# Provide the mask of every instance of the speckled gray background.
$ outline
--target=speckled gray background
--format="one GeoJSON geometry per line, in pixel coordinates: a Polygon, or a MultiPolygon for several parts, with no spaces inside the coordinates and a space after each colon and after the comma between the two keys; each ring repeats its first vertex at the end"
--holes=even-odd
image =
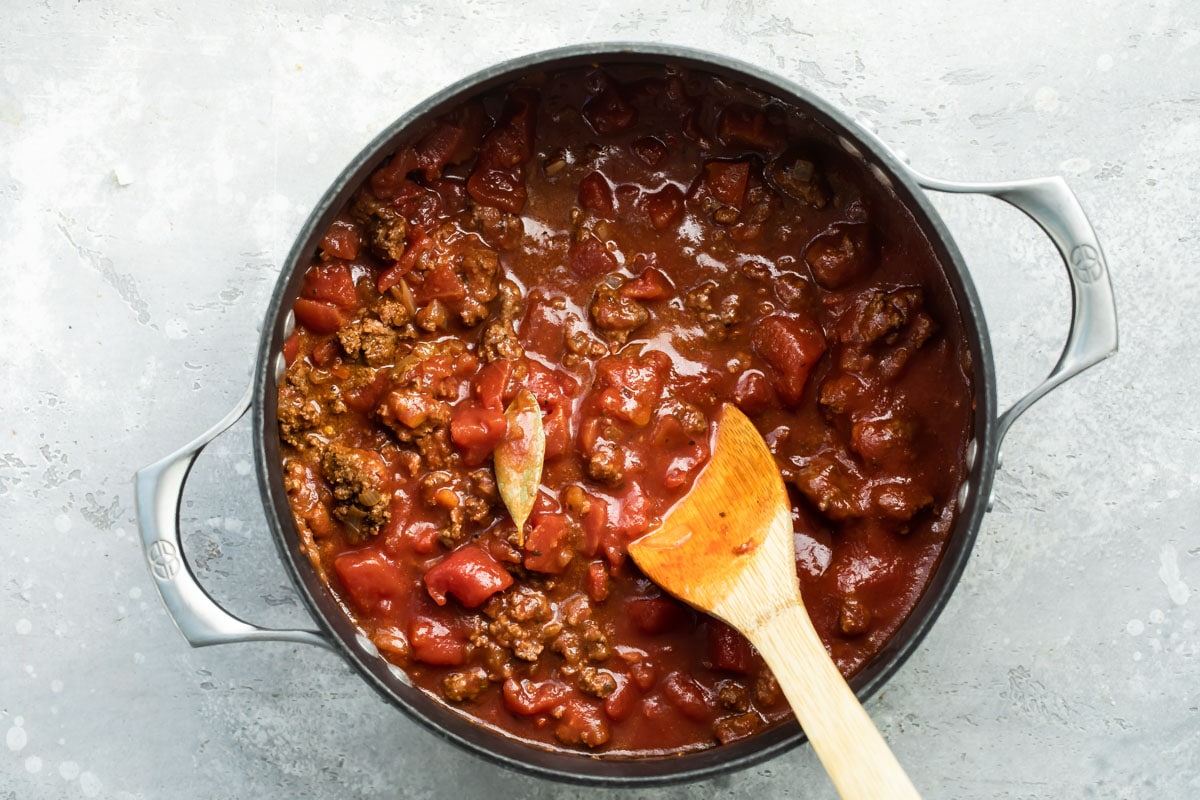
{"type": "MultiPolygon", "coordinates": [[[[445,746],[382,701],[333,654],[296,645],[260,643],[190,651],[163,611],[138,549],[131,476],[220,418],[243,392],[255,353],[258,323],[284,254],[308,210],[344,163],[399,112],[448,82],[505,57],[584,40],[641,40],[692,45],[741,58],[808,86],[848,112],[868,118],[923,171],[953,179],[1005,179],[1064,173],[1093,218],[1110,261],[1121,317],[1122,353],[1046,398],[1011,430],[996,498],[963,581],[923,647],[868,707],[926,798],[1193,798],[1200,795],[1200,432],[1195,404],[1200,198],[1200,7],[1190,2],[987,0],[819,4],[778,0],[446,2],[9,2],[0,38],[0,798],[616,797],[522,777],[445,746]]],[[[1065,275],[1049,244],[1019,212],[983,197],[936,198],[977,277],[997,355],[1002,400],[1012,401],[1053,365],[1070,313],[1065,275]]],[[[215,596],[252,621],[284,625],[305,619],[266,535],[253,473],[248,426],[242,423],[199,458],[182,513],[190,555],[215,596]]],[[[807,747],[722,779],[637,793],[643,798],[833,797],[814,755],[807,747]]]]}

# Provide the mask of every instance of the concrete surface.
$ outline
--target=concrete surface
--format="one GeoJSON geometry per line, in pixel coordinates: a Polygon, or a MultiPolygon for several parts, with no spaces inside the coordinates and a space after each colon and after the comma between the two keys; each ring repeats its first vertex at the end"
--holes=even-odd
{"type": "MultiPolygon", "coordinates": [[[[960,180],[1065,174],[1093,218],[1110,261],[1121,315],[1121,354],[1047,397],[1011,430],[996,496],[965,577],[931,636],[869,708],[926,798],[1197,798],[1200,787],[1200,429],[1196,417],[1200,108],[1200,6],[1194,3],[1041,0],[820,4],[779,0],[444,2],[10,2],[0,32],[0,382],[0,798],[616,797],[618,792],[562,786],[520,776],[443,745],[380,699],[333,654],[290,644],[250,644],[191,651],[164,614],[138,547],[131,475],[215,422],[241,395],[254,358],[259,320],[284,255],[310,207],[345,162],[398,113],[444,84],[502,58],[583,40],[641,40],[692,45],[738,57],[811,87],[848,112],[868,117],[925,172],[960,180]]],[[[1066,277],[1049,244],[1021,214],[985,198],[937,199],[975,274],[997,350],[1002,399],[1014,400],[1052,366],[1069,317],[1066,277]]],[[[200,457],[182,512],[190,554],[213,592],[239,614],[268,625],[304,621],[268,538],[253,476],[248,426],[241,424],[200,457]]],[[[804,747],[758,767],[704,783],[638,792],[642,798],[833,797],[812,751],[804,747]]]]}

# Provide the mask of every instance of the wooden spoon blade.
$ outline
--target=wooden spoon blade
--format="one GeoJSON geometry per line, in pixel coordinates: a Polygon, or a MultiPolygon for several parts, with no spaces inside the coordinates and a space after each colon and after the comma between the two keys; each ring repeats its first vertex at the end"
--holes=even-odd
{"type": "Polygon", "coordinates": [[[846,800],[919,799],[917,792],[826,651],[805,610],[798,590],[790,503],[773,457],[754,425],[734,406],[726,406],[718,423],[712,456],[690,491],[668,514],[660,527],[629,545],[629,554],[646,575],[671,594],[731,624],[755,644],[771,668],[838,791],[846,800]]]}
{"type": "Polygon", "coordinates": [[[690,492],[670,510],[659,527],[628,545],[630,555],[644,573],[668,592],[710,613],[734,580],[758,554],[768,536],[785,537],[788,549],[792,546],[790,504],[774,458],[754,424],[736,406],[725,405],[718,423],[711,458],[696,480],[690,492]]]}

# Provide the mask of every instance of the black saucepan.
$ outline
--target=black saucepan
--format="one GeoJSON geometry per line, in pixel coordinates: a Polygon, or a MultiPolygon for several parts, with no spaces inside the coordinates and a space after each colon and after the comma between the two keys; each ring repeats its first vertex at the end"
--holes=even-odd
{"type": "Polygon", "coordinates": [[[204,435],[137,475],[138,513],[149,567],[170,613],[192,646],[251,640],[297,641],[326,646],[346,657],[383,696],[437,734],[480,755],[528,773],[578,782],[626,786],[696,779],[740,768],[767,759],[804,740],[797,724],[784,725],[729,745],[681,756],[617,760],[535,747],[474,723],[414,688],[401,670],[385,661],[351,622],[301,552],[281,475],[276,417],[277,383],[284,369],[282,346],[295,325],[291,310],[320,238],[357,186],[423,124],[474,95],[528,73],[590,64],[665,63],[718,74],[787,101],[824,125],[847,153],[864,161],[869,172],[908,209],[943,265],[964,322],[976,393],[974,439],[968,448],[969,476],[960,489],[960,514],[943,556],[915,610],[873,660],[850,681],[861,699],[870,697],[899,669],[933,624],[960,577],[989,504],[1001,439],[1015,418],[1051,388],[1117,351],[1115,303],[1102,250],[1077,200],[1060,178],[992,184],[962,184],[931,179],[914,172],[862,126],[810,91],[757,68],[716,55],[662,45],[592,44],[539,53],[491,67],[444,89],[401,116],[345,167],[323,196],[298,235],[265,312],[253,383],[235,409],[204,435]],[[988,194],[1015,205],[1042,226],[1062,255],[1070,277],[1074,303],[1070,331],[1060,360],[1045,381],[1003,414],[997,409],[996,376],[983,313],[963,258],[926,194],[926,190],[988,194]],[[248,411],[252,409],[255,457],[266,514],[281,555],[320,629],[312,631],[268,630],[248,624],[222,610],[197,582],[183,554],[178,525],[179,500],[189,469],[203,446],[248,411]]]}

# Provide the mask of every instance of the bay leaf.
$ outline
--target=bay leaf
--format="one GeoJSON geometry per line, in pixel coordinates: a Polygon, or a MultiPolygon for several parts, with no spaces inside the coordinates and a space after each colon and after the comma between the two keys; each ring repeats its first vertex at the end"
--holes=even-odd
{"type": "Polygon", "coordinates": [[[505,411],[507,430],[506,438],[495,448],[493,456],[498,490],[517,528],[519,547],[524,545],[524,526],[533,508],[541,481],[545,455],[545,436],[541,412],[536,399],[527,388],[521,388],[505,411]]]}

